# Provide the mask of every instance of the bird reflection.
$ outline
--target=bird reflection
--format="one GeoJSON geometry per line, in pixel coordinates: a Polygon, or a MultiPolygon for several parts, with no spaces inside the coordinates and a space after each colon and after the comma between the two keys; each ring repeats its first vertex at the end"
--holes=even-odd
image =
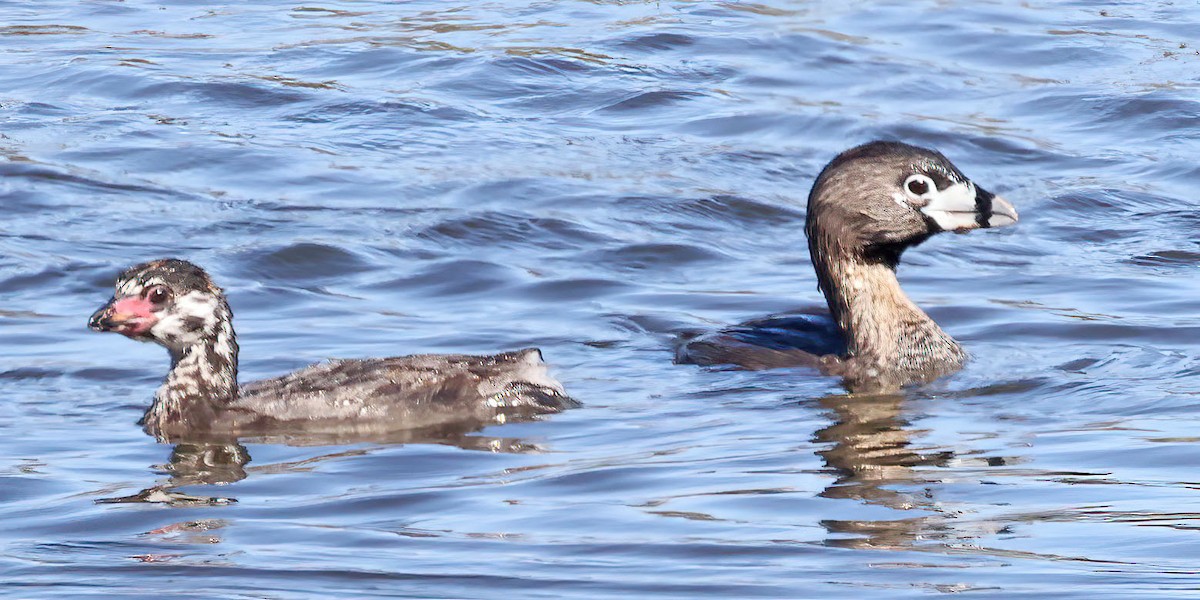
{"type": "MultiPolygon", "coordinates": [[[[963,543],[1005,531],[1006,522],[969,516],[938,499],[936,493],[942,481],[939,472],[958,478],[970,477],[973,470],[1008,466],[1021,457],[985,456],[980,450],[967,448],[958,451],[914,445],[913,440],[923,435],[926,430],[915,429],[904,413],[905,405],[922,392],[911,390],[904,395],[832,395],[819,400],[819,404],[832,413],[835,422],[815,433],[815,440],[833,445],[819,453],[837,479],[819,495],[833,499],[849,499],[919,515],[914,517],[889,520],[826,520],[821,523],[833,537],[827,544],[849,547],[903,549],[930,543],[963,543]]],[[[1003,395],[1032,393],[1044,384],[1035,378],[991,382],[967,389],[938,391],[938,397],[942,402],[1003,395]]]]}
{"type": "Polygon", "coordinates": [[[899,510],[925,510],[933,514],[907,519],[872,521],[848,520],[826,520],[821,523],[832,534],[853,534],[854,538],[835,538],[828,543],[851,547],[907,547],[939,530],[944,530],[950,515],[944,514],[928,488],[917,494],[896,489],[924,482],[916,467],[945,467],[956,454],[947,450],[924,452],[913,447],[912,438],[920,433],[901,415],[905,398],[901,395],[833,395],[821,399],[819,404],[833,413],[835,422],[815,433],[815,440],[834,444],[829,449],[819,452],[828,467],[838,478],[819,495],[833,499],[850,499],[899,510]]]}
{"type": "Polygon", "coordinates": [[[128,496],[97,499],[96,503],[159,503],[171,506],[222,505],[237,502],[233,497],[199,496],[185,493],[179,490],[185,486],[230,484],[246,478],[249,471],[278,472],[307,468],[311,464],[333,458],[365,454],[366,449],[343,450],[289,463],[279,463],[247,468],[252,458],[242,442],[299,446],[328,446],[368,443],[389,445],[396,444],[433,444],[448,445],[470,450],[509,453],[531,453],[543,451],[540,446],[517,438],[471,435],[491,424],[471,421],[426,428],[379,433],[349,430],[338,432],[306,433],[300,431],[271,433],[239,438],[214,435],[177,436],[165,440],[174,444],[167,464],[156,469],[167,476],[166,480],[128,496]]]}

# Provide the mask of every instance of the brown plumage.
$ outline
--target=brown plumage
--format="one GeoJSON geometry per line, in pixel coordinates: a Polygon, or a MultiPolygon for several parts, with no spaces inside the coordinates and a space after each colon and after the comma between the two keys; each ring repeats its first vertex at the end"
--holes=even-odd
{"type": "Polygon", "coordinates": [[[848,389],[858,392],[888,391],[911,383],[926,382],[960,369],[967,357],[965,350],[904,294],[894,273],[903,251],[937,233],[1007,225],[1017,221],[1017,213],[1010,203],[975,185],[939,152],[900,143],[876,141],[845,151],[830,162],[817,177],[809,196],[805,227],[812,261],[833,322],[831,328],[815,320],[790,319],[786,325],[770,318],[683,341],[677,352],[678,363],[730,364],[750,369],[802,366],[815,367],[825,374],[842,376],[848,389]],[[762,344],[764,331],[770,331],[770,343],[762,344]],[[781,339],[795,341],[795,347],[780,343],[781,339]],[[792,334],[780,332],[793,327],[792,334]]]}
{"type": "Polygon", "coordinates": [[[391,430],[423,428],[460,422],[492,423],[515,417],[557,412],[576,405],[547,373],[537,348],[487,356],[451,355],[419,355],[374,359],[338,360],[311,366],[281,377],[253,382],[239,387],[237,380],[238,350],[231,312],[223,292],[199,266],[178,259],[163,259],[132,267],[118,277],[113,298],[90,318],[89,326],[96,331],[113,331],[141,341],[152,341],[169,349],[172,367],[141,422],[149,433],[165,440],[248,434],[356,432],[373,434],[391,430]]]}

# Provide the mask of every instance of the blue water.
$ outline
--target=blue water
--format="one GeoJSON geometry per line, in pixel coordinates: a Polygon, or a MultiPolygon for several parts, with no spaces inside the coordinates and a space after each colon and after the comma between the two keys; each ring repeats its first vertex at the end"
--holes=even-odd
{"type": "Polygon", "coordinates": [[[660,1],[240,3],[0,1],[0,594],[16,598],[574,597],[903,598],[969,592],[971,597],[1114,598],[1199,595],[1200,301],[1197,190],[1200,186],[1200,8],[1194,3],[773,2],[660,1]],[[428,352],[490,352],[536,345],[583,409],[439,439],[245,441],[240,447],[175,447],[157,443],[135,424],[168,366],[163,350],[84,328],[122,267],[168,255],[204,264],[229,294],[240,336],[245,380],[276,375],[321,359],[428,352]],[[837,381],[798,371],[741,372],[672,365],[674,335],[768,314],[822,307],[803,238],[804,200],[816,171],[841,149],[881,136],[939,149],[979,184],[1010,199],[1022,214],[1017,227],[936,238],[906,254],[900,277],[910,295],[973,353],[969,368],[946,380],[896,396],[846,397],[837,381]]]}

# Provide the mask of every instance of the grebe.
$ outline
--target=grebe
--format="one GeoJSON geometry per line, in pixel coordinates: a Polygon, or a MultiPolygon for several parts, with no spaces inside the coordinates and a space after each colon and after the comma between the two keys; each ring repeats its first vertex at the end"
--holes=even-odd
{"type": "Polygon", "coordinates": [[[676,362],[698,364],[730,364],[750,369],[808,366],[842,378],[851,392],[880,392],[932,380],[960,369],[967,358],[966,351],[903,293],[895,273],[902,252],[939,232],[1006,226],[1017,222],[1018,215],[1012,204],[974,184],[943,155],[935,151],[896,142],[874,141],[843,152],[822,169],[809,194],[805,227],[812,262],[829,309],[829,317],[789,316],[758,319],[729,329],[684,340],[677,349],[676,362]]]}
{"type": "Polygon", "coordinates": [[[577,405],[547,373],[539,350],[532,348],[488,356],[452,355],[419,355],[385,358],[334,360],[271,379],[238,385],[238,345],[225,295],[204,270],[185,260],[161,259],[131,267],[119,275],[112,299],[90,317],[89,327],[95,331],[119,333],[134,340],[156,342],[170,352],[171,369],[141,421],[147,432],[163,440],[206,434],[234,435],[289,431],[416,429],[463,421],[498,422],[508,416],[526,416],[557,412],[577,405]]]}

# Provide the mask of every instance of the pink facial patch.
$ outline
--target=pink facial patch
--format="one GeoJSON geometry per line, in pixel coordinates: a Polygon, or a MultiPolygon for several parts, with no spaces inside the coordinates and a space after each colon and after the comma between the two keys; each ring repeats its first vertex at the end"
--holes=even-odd
{"type": "Polygon", "coordinates": [[[152,303],[143,298],[131,296],[119,299],[112,303],[110,320],[114,325],[117,332],[130,337],[143,334],[149,330],[157,321],[157,317],[152,313],[152,303]]]}

